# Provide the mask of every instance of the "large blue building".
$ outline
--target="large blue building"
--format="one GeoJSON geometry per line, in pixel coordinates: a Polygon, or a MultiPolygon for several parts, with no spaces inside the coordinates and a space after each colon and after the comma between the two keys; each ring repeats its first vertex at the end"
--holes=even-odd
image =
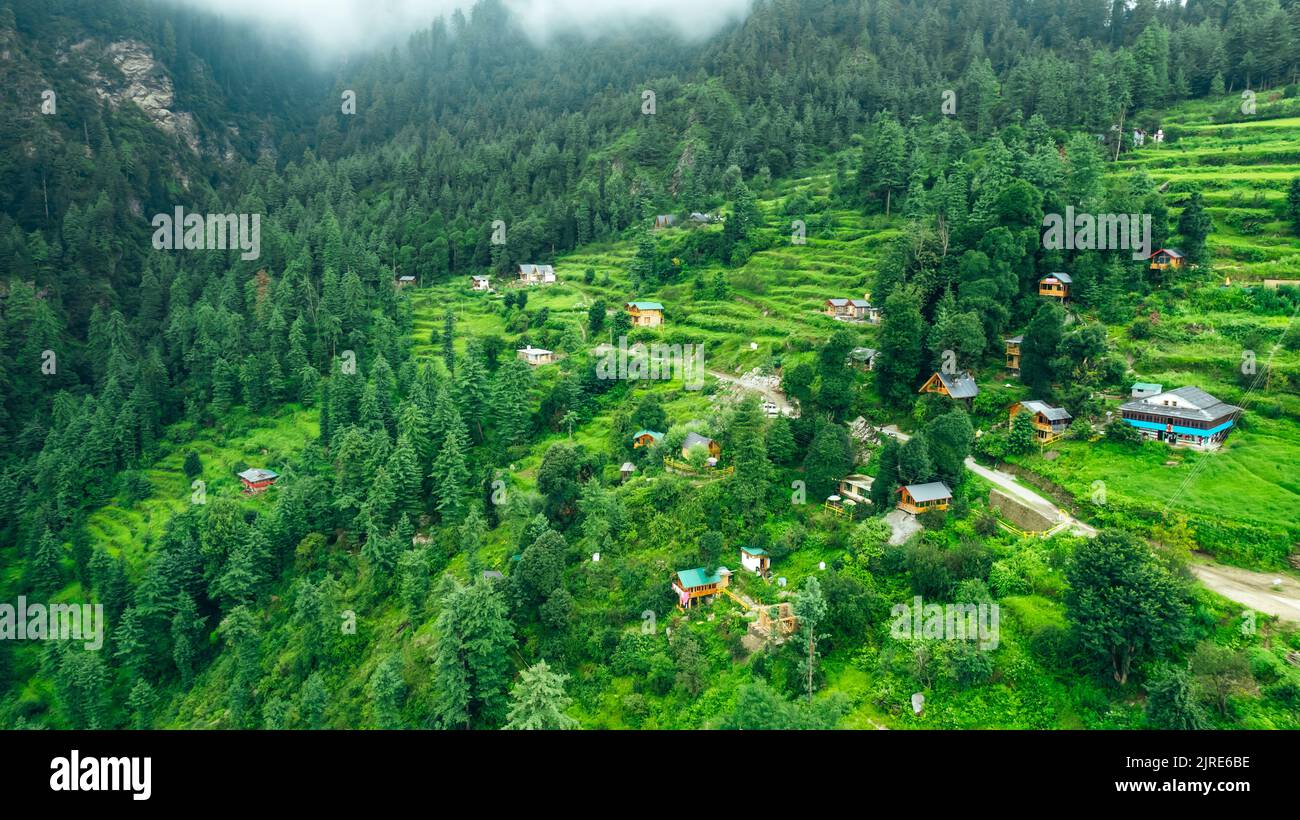
{"type": "Polygon", "coordinates": [[[1146,436],[1172,444],[1207,449],[1218,447],[1224,441],[1243,408],[1225,403],[1197,387],[1187,386],[1136,399],[1122,405],[1120,409],[1125,422],[1139,429],[1146,436]]]}

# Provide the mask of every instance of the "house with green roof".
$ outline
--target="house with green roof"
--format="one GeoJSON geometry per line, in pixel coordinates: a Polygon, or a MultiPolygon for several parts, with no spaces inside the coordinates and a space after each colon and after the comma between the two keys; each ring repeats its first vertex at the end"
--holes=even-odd
{"type": "Polygon", "coordinates": [[[708,598],[717,594],[729,585],[731,573],[726,567],[720,567],[711,573],[701,567],[678,571],[675,575],[672,585],[672,591],[677,595],[680,607],[690,609],[698,599],[708,598]]]}
{"type": "Polygon", "coordinates": [[[743,568],[761,576],[766,576],[770,568],[770,556],[764,549],[751,546],[741,546],[740,551],[740,559],[743,568]]]}
{"type": "Polygon", "coordinates": [[[660,303],[652,301],[632,301],[625,304],[625,309],[631,318],[633,327],[659,327],[663,322],[664,306],[660,303]]]}
{"type": "Polygon", "coordinates": [[[665,433],[643,429],[636,432],[633,437],[633,448],[650,447],[661,441],[665,433]]]}

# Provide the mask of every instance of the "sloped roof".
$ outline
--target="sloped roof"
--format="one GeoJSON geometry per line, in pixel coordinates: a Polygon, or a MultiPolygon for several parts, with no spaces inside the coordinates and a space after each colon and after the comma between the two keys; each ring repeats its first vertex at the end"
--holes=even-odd
{"type": "Polygon", "coordinates": [[[1243,410],[1240,407],[1223,402],[1216,397],[1197,387],[1185,386],[1173,390],[1134,400],[1121,405],[1121,411],[1152,413],[1176,418],[1209,422],[1243,410]],[[1160,404],[1161,399],[1167,396],[1175,396],[1192,405],[1192,407],[1177,407],[1160,404]]]}
{"type": "Polygon", "coordinates": [[[750,555],[759,556],[766,555],[767,553],[764,549],[750,546],[743,546],[739,548],[744,552],[750,555]]]}
{"type": "Polygon", "coordinates": [[[639,310],[653,310],[664,311],[664,306],[660,303],[652,301],[632,301],[627,303],[628,306],[633,307],[639,310]]]}
{"type": "Polygon", "coordinates": [[[695,446],[703,446],[707,447],[714,442],[712,439],[694,432],[689,432],[684,439],[682,446],[684,450],[689,449],[695,446]]]}
{"type": "Polygon", "coordinates": [[[1024,407],[1032,412],[1043,414],[1050,421],[1055,421],[1068,420],[1073,417],[1063,408],[1052,407],[1044,402],[1035,400],[1027,400],[1019,403],[1024,407]]]}
{"type": "Polygon", "coordinates": [[[916,502],[924,502],[950,498],[952,497],[951,491],[944,482],[930,482],[922,484],[910,484],[903,487],[916,502]]]}
{"type": "Polygon", "coordinates": [[[850,357],[856,360],[868,360],[873,358],[879,353],[875,349],[867,347],[856,347],[849,353],[850,357]]]}
{"type": "Polygon", "coordinates": [[[677,572],[677,577],[680,585],[685,589],[720,583],[721,579],[721,574],[715,571],[711,574],[706,573],[703,568],[693,568],[677,572]]]}
{"type": "Polygon", "coordinates": [[[251,468],[237,474],[240,478],[253,483],[279,478],[278,474],[272,470],[260,468],[251,468]]]}
{"type": "Polygon", "coordinates": [[[1024,338],[1023,335],[1019,335],[1011,337],[1005,339],[1004,342],[1010,344],[1021,344],[1024,338]]]}
{"type": "Polygon", "coordinates": [[[849,300],[846,298],[833,297],[826,300],[828,304],[839,307],[840,306],[845,306],[849,304],[849,300]]]}
{"type": "Polygon", "coordinates": [[[940,371],[938,375],[950,397],[958,399],[971,398],[978,395],[979,389],[974,379],[966,372],[950,376],[940,371]]]}
{"type": "Polygon", "coordinates": [[[1050,278],[1054,278],[1065,284],[1071,284],[1072,282],[1070,275],[1062,272],[1053,272],[1041,278],[1040,281],[1042,281],[1050,278]]]}
{"type": "Polygon", "coordinates": [[[634,434],[633,439],[637,439],[647,435],[651,436],[656,441],[663,439],[664,433],[660,432],[642,429],[638,431],[634,434]]]}
{"type": "Polygon", "coordinates": [[[1149,258],[1152,258],[1160,253],[1164,253],[1172,257],[1179,258],[1183,258],[1184,254],[1177,248],[1161,248],[1153,252],[1149,258]]]}
{"type": "Polygon", "coordinates": [[[546,349],[531,347],[533,346],[528,346],[517,350],[517,352],[527,355],[552,354],[552,351],[546,349]]]}

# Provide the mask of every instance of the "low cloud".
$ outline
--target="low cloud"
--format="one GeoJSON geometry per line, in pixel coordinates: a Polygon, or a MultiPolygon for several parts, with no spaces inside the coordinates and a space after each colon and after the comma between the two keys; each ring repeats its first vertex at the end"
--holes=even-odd
{"type": "MultiPolygon", "coordinates": [[[[354,54],[402,41],[411,33],[428,27],[437,17],[449,17],[459,7],[468,17],[474,0],[168,0],[173,3],[201,9],[227,17],[251,21],[285,34],[296,36],[315,49],[333,54],[354,54]]],[[[746,15],[753,0],[658,0],[652,3],[638,3],[633,0],[501,0],[529,35],[542,42],[562,32],[593,36],[610,31],[668,28],[691,40],[709,36],[728,23],[746,15]]]]}

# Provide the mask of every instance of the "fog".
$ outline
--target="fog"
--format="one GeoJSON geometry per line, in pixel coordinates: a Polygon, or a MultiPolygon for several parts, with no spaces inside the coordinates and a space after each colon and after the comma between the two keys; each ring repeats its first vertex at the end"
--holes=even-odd
{"type": "MultiPolygon", "coordinates": [[[[439,16],[448,16],[459,7],[468,16],[474,0],[168,0],[228,17],[251,21],[276,29],[280,33],[292,33],[324,56],[354,54],[404,40],[409,33],[427,27],[439,16]]],[[[636,0],[501,0],[531,36],[541,43],[557,33],[575,33],[590,36],[613,30],[643,27],[669,27],[690,40],[706,37],[746,14],[753,0],[657,0],[643,3],[636,0]]]]}

